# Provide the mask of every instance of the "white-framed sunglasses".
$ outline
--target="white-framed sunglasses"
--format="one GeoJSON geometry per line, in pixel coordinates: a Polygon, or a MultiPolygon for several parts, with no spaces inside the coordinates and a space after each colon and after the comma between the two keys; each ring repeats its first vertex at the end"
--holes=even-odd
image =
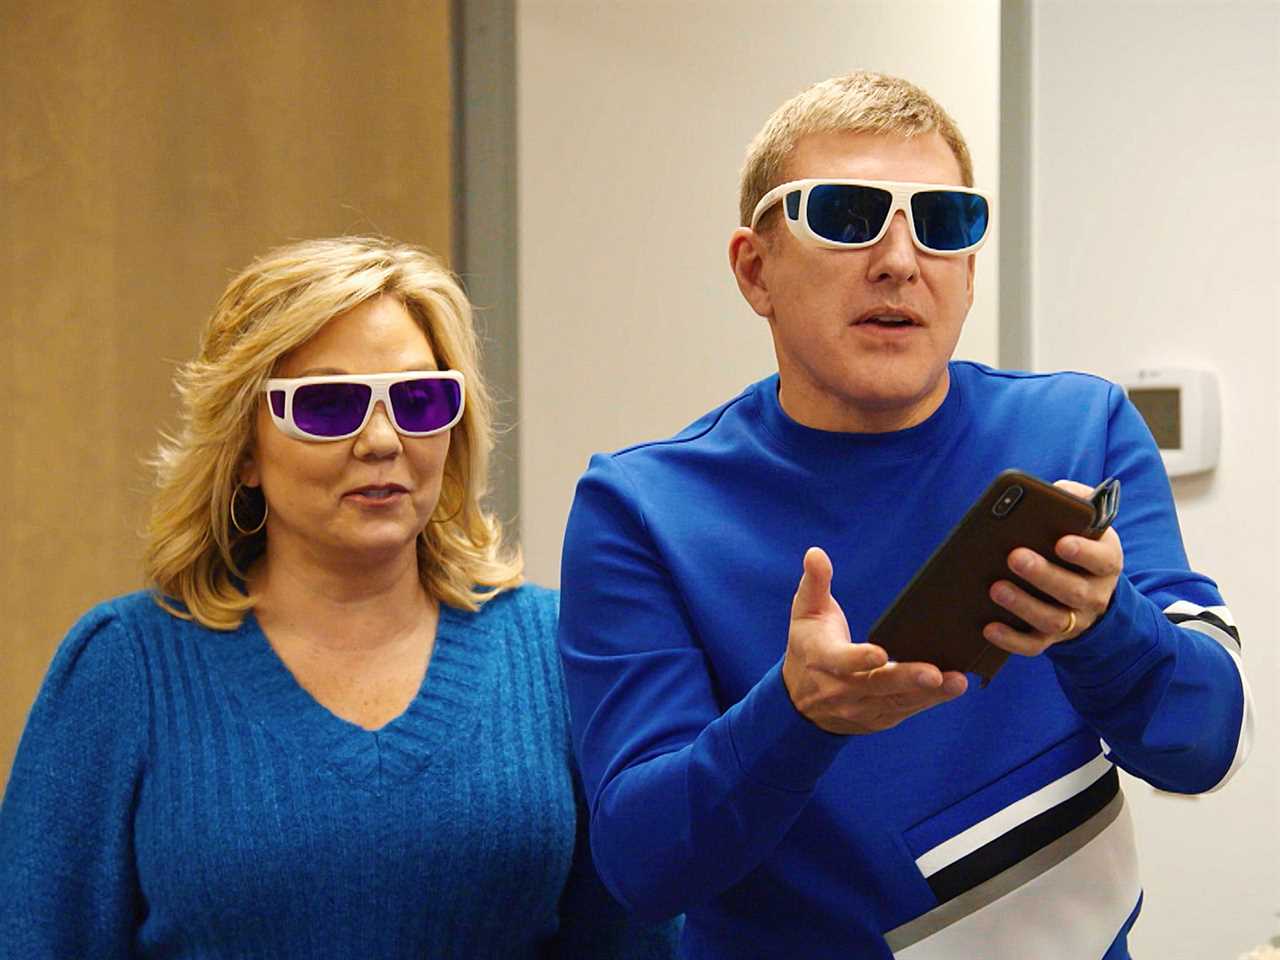
{"type": "Polygon", "coordinates": [[[324,375],[295,378],[274,378],[266,381],[264,388],[273,422],[285,434],[296,439],[323,442],[343,440],[359,434],[367,425],[377,402],[382,401],[393,425],[400,434],[410,437],[425,437],[451,429],[461,419],[465,402],[464,377],[461,372],[450,370],[344,375],[324,375]]]}
{"type": "Polygon", "coordinates": [[[975,252],[983,243],[988,233],[991,201],[987,193],[972,188],[934,184],[876,180],[810,178],[786,182],[765,193],[752,214],[751,227],[754,231],[761,217],[776,203],[782,202],[784,218],[793,236],[807,245],[833,249],[856,249],[871,246],[883,238],[897,210],[904,211],[914,245],[925,253],[952,257],[975,252]]]}

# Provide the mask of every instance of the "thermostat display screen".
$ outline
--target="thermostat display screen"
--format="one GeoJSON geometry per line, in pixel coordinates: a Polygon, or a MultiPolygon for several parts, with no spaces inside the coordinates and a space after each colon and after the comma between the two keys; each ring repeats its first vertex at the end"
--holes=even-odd
{"type": "Polygon", "coordinates": [[[1129,397],[1144,418],[1160,449],[1180,449],[1182,445],[1181,430],[1180,390],[1176,389],[1162,388],[1145,389],[1141,388],[1130,388],[1128,392],[1129,397]]]}

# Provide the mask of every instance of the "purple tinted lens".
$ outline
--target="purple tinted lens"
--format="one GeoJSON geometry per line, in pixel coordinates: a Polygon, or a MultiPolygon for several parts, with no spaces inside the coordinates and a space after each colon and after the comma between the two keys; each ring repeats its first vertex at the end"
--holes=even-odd
{"type": "Polygon", "coordinates": [[[319,437],[335,437],[352,433],[358,429],[368,409],[372,390],[368,385],[356,383],[320,383],[301,386],[293,393],[293,419],[298,428],[304,432],[319,437]]]}
{"type": "Polygon", "coordinates": [[[393,384],[389,391],[396,422],[402,430],[409,432],[424,432],[439,429],[451,423],[458,414],[461,404],[461,385],[453,380],[423,378],[403,381],[393,384]]]}

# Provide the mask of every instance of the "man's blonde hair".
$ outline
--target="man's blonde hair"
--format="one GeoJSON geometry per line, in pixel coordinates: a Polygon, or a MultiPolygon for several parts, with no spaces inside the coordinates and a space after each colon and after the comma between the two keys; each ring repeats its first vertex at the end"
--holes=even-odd
{"type": "Polygon", "coordinates": [[[778,107],[749,145],[740,183],[740,225],[749,227],[755,207],[768,191],[783,182],[787,160],[798,143],[806,136],[828,133],[876,133],[912,137],[938,131],[959,162],[963,186],[974,186],[971,156],[960,130],[943,108],[924,91],[903,79],[867,71],[858,71],[814,84],[778,107]]]}
{"type": "MultiPolygon", "coordinates": [[[[337,315],[381,294],[397,298],[421,327],[440,368],[460,371],[465,375],[466,411],[452,431],[437,510],[417,541],[419,574],[429,596],[453,606],[475,611],[488,597],[522,582],[520,553],[504,549],[499,521],[480,507],[488,482],[488,462],[493,443],[493,405],[480,374],[471,307],[456,278],[432,255],[418,248],[378,238],[344,237],[289,244],[257,259],[229,284],[204,328],[197,357],[179,369],[175,381],[181,404],[181,426],[175,436],[164,436],[154,458],[158,485],[148,530],[144,565],[163,608],[214,629],[235,629],[253,603],[243,590],[245,566],[264,550],[266,529],[246,536],[231,521],[240,472],[253,444],[264,384],[283,355],[301,346],[337,315]]],[[[243,494],[237,506],[243,525],[249,512],[243,494]]]]}

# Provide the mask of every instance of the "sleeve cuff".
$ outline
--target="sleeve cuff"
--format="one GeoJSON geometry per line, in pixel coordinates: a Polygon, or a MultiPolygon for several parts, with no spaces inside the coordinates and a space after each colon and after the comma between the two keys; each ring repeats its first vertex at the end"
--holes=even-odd
{"type": "Polygon", "coordinates": [[[1081,690],[1104,687],[1116,680],[1151,653],[1158,645],[1157,635],[1149,623],[1150,613],[1145,599],[1132,585],[1126,576],[1121,575],[1106,613],[1079,637],[1054,645],[1047,653],[1060,676],[1081,690]]]}
{"type": "Polygon", "coordinates": [[[799,713],[791,701],[782,679],[780,660],[744,698],[726,713],[730,735],[741,768],[749,778],[768,787],[791,792],[810,792],[847,742],[847,737],[826,732],[799,713]]]}

